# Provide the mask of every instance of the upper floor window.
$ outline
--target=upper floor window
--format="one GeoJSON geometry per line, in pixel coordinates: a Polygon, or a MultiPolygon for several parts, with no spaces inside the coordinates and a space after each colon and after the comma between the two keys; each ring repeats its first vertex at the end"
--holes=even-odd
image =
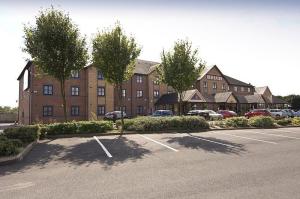
{"type": "Polygon", "coordinates": [[[71,106],[71,116],[79,116],[79,106],[71,106]]]}
{"type": "Polygon", "coordinates": [[[126,96],[126,89],[122,89],[122,97],[125,98],[126,96]]]}
{"type": "Polygon", "coordinates": [[[104,77],[102,72],[100,71],[98,71],[97,75],[97,79],[100,80],[104,80],[104,77]]]}
{"type": "Polygon", "coordinates": [[[99,87],[98,86],[97,91],[98,96],[105,96],[105,88],[103,87],[99,87]]]}
{"type": "Polygon", "coordinates": [[[203,83],[203,87],[206,88],[208,87],[207,82],[205,80],[203,83]]]}
{"type": "Polygon", "coordinates": [[[44,117],[49,116],[53,116],[53,106],[43,106],[43,116],[46,116],[44,117]]]}
{"type": "Polygon", "coordinates": [[[154,90],[154,93],[153,94],[155,98],[158,98],[159,96],[159,90],[154,90]]]}
{"type": "Polygon", "coordinates": [[[143,91],[141,90],[137,90],[137,98],[139,98],[143,97],[143,91]]]}
{"type": "Polygon", "coordinates": [[[236,86],[234,86],[234,91],[237,92],[238,92],[238,87],[236,86]]]}
{"type": "Polygon", "coordinates": [[[217,89],[217,83],[215,82],[213,82],[213,89],[217,89]]]}
{"type": "Polygon", "coordinates": [[[157,78],[153,81],[154,85],[159,85],[159,79],[157,78]]]}
{"type": "Polygon", "coordinates": [[[79,78],[79,71],[77,70],[72,70],[71,73],[71,78],[79,78]]]}
{"type": "Polygon", "coordinates": [[[71,89],[71,95],[74,96],[78,96],[79,94],[79,87],[75,86],[72,86],[71,89]]]}
{"type": "Polygon", "coordinates": [[[43,88],[43,94],[46,95],[53,95],[53,86],[51,85],[44,85],[43,88]]]}
{"type": "Polygon", "coordinates": [[[137,83],[142,83],[143,79],[141,75],[137,75],[136,77],[137,83]]]}
{"type": "Polygon", "coordinates": [[[101,106],[97,106],[97,115],[105,115],[105,106],[103,105],[99,105],[101,106]]]}
{"type": "Polygon", "coordinates": [[[248,86],[248,91],[250,94],[251,90],[248,86]]]}
{"type": "Polygon", "coordinates": [[[216,80],[221,81],[224,79],[220,76],[214,75],[206,75],[206,78],[209,80],[216,80]]]}
{"type": "Polygon", "coordinates": [[[222,84],[222,90],[226,90],[226,88],[225,84],[222,84]]]}

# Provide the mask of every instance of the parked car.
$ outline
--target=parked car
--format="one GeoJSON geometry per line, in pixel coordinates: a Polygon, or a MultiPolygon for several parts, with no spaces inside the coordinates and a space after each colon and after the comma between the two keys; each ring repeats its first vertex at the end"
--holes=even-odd
{"type": "Polygon", "coordinates": [[[224,119],[232,117],[236,117],[237,115],[238,114],[233,111],[227,110],[220,110],[216,113],[220,113],[219,114],[223,115],[223,117],[224,119]]]}
{"type": "Polygon", "coordinates": [[[293,118],[295,115],[294,111],[290,109],[282,109],[282,111],[284,111],[287,115],[289,117],[293,118]]]}
{"type": "Polygon", "coordinates": [[[209,113],[205,112],[202,110],[192,110],[188,112],[187,115],[192,116],[201,116],[205,118],[205,119],[209,119],[209,113]]]}
{"type": "Polygon", "coordinates": [[[295,112],[297,111],[293,111],[294,117],[300,117],[300,109],[299,111],[295,112]]]}
{"type": "MultiPolygon", "coordinates": [[[[113,112],[109,112],[105,114],[104,119],[112,120],[116,120],[121,118],[121,111],[111,111],[113,112]]],[[[125,112],[123,112],[123,118],[126,118],[127,116],[125,112]]]]}
{"type": "Polygon", "coordinates": [[[272,117],[277,118],[283,118],[288,117],[288,113],[286,111],[279,109],[269,109],[269,113],[270,112],[272,117]]]}
{"type": "Polygon", "coordinates": [[[264,109],[254,109],[250,111],[246,113],[245,112],[245,117],[248,118],[250,118],[256,116],[271,116],[271,114],[268,110],[264,109]]]}
{"type": "Polygon", "coordinates": [[[173,116],[173,112],[170,110],[156,110],[153,114],[152,116],[156,117],[160,117],[173,116]]]}
{"type": "Polygon", "coordinates": [[[210,110],[204,110],[202,111],[209,114],[209,120],[218,120],[223,119],[223,115],[215,112],[216,111],[210,110]]]}

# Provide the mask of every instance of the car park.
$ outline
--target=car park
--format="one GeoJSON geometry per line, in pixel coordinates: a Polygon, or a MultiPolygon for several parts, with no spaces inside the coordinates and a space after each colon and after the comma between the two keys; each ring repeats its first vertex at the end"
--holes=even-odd
{"type": "Polygon", "coordinates": [[[277,118],[284,118],[288,117],[288,113],[286,111],[279,109],[269,109],[268,111],[270,112],[272,117],[277,118]]]}
{"type": "Polygon", "coordinates": [[[294,117],[300,117],[300,110],[298,111],[293,111],[294,117]]]}
{"type": "Polygon", "coordinates": [[[250,118],[256,116],[271,116],[271,113],[266,109],[254,109],[252,110],[248,111],[250,112],[245,113],[245,117],[248,118],[250,118]]]}
{"type": "Polygon", "coordinates": [[[222,115],[223,115],[223,117],[224,119],[232,117],[236,117],[237,115],[238,114],[233,111],[227,110],[219,110],[218,113],[222,115]]]}
{"type": "MultiPolygon", "coordinates": [[[[121,111],[111,111],[113,112],[109,112],[105,114],[104,119],[110,120],[114,120],[121,119],[121,111]]],[[[125,112],[123,112],[123,118],[126,118],[127,116],[125,112]]]]}
{"type": "Polygon", "coordinates": [[[290,109],[285,109],[281,110],[284,111],[287,115],[288,117],[293,118],[295,115],[294,111],[290,109]]]}
{"type": "Polygon", "coordinates": [[[162,117],[173,116],[173,112],[170,110],[156,110],[152,115],[152,116],[157,117],[162,117]]]}
{"type": "Polygon", "coordinates": [[[209,113],[202,110],[192,110],[188,112],[187,115],[190,116],[201,116],[205,118],[205,119],[209,119],[209,113]]]}

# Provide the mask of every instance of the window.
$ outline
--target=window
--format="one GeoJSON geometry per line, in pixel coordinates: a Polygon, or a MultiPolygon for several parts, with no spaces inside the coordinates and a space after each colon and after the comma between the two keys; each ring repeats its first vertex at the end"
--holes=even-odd
{"type": "Polygon", "coordinates": [[[98,96],[105,96],[105,88],[103,87],[99,87],[98,86],[97,91],[98,96]]]}
{"type": "Polygon", "coordinates": [[[104,77],[101,71],[98,71],[97,75],[97,79],[100,80],[104,80],[104,77]]]}
{"type": "Polygon", "coordinates": [[[159,85],[159,79],[157,78],[153,81],[154,85],[159,85]]]}
{"type": "Polygon", "coordinates": [[[234,91],[237,92],[238,91],[238,87],[236,86],[234,86],[234,91]]]}
{"type": "Polygon", "coordinates": [[[51,85],[44,85],[43,88],[43,94],[46,95],[53,95],[53,86],[51,85]]]}
{"type": "Polygon", "coordinates": [[[217,89],[217,85],[216,82],[213,82],[213,89],[217,89]]]}
{"type": "Polygon", "coordinates": [[[203,84],[203,87],[206,88],[207,88],[207,85],[208,87],[206,80],[203,84]]]}
{"type": "Polygon", "coordinates": [[[206,78],[209,80],[216,80],[221,81],[224,79],[220,76],[212,75],[206,75],[206,78]]]}
{"type": "Polygon", "coordinates": [[[230,87],[228,85],[227,90],[230,91],[230,87]]]}
{"type": "Polygon", "coordinates": [[[43,106],[43,116],[45,117],[49,116],[53,116],[53,106],[43,106]]]}
{"type": "Polygon", "coordinates": [[[244,87],[241,87],[241,92],[244,92],[244,87]]]}
{"type": "Polygon", "coordinates": [[[141,75],[137,75],[136,77],[137,83],[142,83],[142,76],[141,75]]]}
{"type": "Polygon", "coordinates": [[[126,113],[126,106],[122,106],[124,107],[119,107],[119,111],[124,111],[122,112],[126,113]]]}
{"type": "Polygon", "coordinates": [[[126,89],[122,89],[122,97],[125,98],[126,96],[126,89]]]}
{"type": "Polygon", "coordinates": [[[139,115],[143,114],[143,110],[144,112],[143,107],[144,106],[137,106],[137,114],[139,115]]]}
{"type": "Polygon", "coordinates": [[[98,117],[100,115],[105,115],[105,106],[103,105],[101,105],[97,107],[97,113],[98,117]]]}
{"type": "Polygon", "coordinates": [[[222,90],[226,90],[226,88],[225,84],[222,84],[222,90]]]}
{"type": "Polygon", "coordinates": [[[79,116],[79,106],[71,106],[71,116],[79,116]]]}
{"type": "Polygon", "coordinates": [[[71,95],[74,96],[78,96],[79,94],[79,87],[73,86],[71,88],[71,95]]]}
{"type": "Polygon", "coordinates": [[[75,70],[72,70],[71,73],[71,78],[79,78],[79,71],[75,70]]]}
{"type": "Polygon", "coordinates": [[[251,90],[248,86],[248,91],[250,94],[251,90]]]}
{"type": "Polygon", "coordinates": [[[141,90],[137,90],[137,98],[142,98],[143,96],[143,91],[141,90]]]}
{"type": "Polygon", "coordinates": [[[159,90],[154,90],[154,94],[153,92],[154,98],[158,98],[159,96],[159,90]]]}

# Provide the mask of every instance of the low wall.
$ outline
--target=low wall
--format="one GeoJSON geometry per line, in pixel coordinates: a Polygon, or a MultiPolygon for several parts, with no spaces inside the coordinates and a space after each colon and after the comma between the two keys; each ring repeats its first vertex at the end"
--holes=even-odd
{"type": "Polygon", "coordinates": [[[16,121],[17,121],[17,114],[13,113],[0,113],[0,123],[12,123],[16,121]]]}

